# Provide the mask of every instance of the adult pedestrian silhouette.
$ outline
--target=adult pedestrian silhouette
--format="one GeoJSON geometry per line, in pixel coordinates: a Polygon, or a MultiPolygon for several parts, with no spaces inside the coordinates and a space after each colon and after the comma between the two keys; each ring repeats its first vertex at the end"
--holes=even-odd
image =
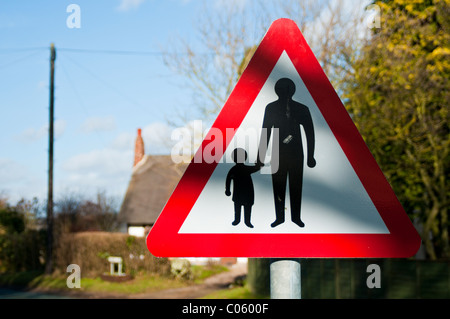
{"type": "Polygon", "coordinates": [[[272,164],[272,179],[276,218],[270,227],[275,227],[285,222],[285,208],[286,186],[288,181],[289,187],[291,216],[291,220],[300,227],[306,226],[301,219],[301,209],[304,155],[300,125],[302,125],[305,131],[307,147],[307,165],[311,168],[315,167],[316,163],[314,156],[315,143],[314,128],[311,116],[308,107],[292,99],[296,89],[294,82],[287,78],[282,78],[276,82],[274,89],[279,99],[271,103],[266,106],[262,127],[266,134],[262,134],[259,148],[257,165],[263,166],[264,161],[270,138],[272,134],[272,129],[277,129],[279,134],[273,134],[273,139],[272,143],[278,143],[278,154],[272,154],[272,161],[278,160],[278,169],[272,164]]]}

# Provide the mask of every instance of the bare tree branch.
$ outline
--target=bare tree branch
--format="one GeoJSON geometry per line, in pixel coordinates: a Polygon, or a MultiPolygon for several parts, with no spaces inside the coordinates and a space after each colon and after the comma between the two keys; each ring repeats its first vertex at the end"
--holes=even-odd
{"type": "Polygon", "coordinates": [[[185,77],[189,88],[194,92],[195,107],[205,119],[212,119],[220,110],[233,88],[254,50],[249,50],[257,45],[272,22],[281,17],[286,17],[296,21],[332,83],[338,86],[347,72],[351,72],[350,63],[366,35],[362,22],[364,18],[364,6],[347,0],[316,1],[312,0],[280,0],[274,1],[254,0],[246,2],[245,6],[222,5],[219,11],[216,1],[206,1],[198,20],[198,32],[200,48],[184,39],[177,39],[178,45],[174,45],[164,58],[165,64],[177,73],[185,77]]]}

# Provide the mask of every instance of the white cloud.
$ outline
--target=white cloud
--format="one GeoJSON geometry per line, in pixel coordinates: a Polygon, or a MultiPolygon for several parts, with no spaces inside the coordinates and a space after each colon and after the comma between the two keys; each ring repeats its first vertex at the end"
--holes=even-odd
{"type": "Polygon", "coordinates": [[[121,0],[121,1],[118,7],[116,7],[117,10],[122,12],[131,10],[132,9],[136,9],[143,4],[145,0],[121,0]]]}
{"type": "Polygon", "coordinates": [[[364,22],[365,12],[365,7],[370,3],[369,0],[358,1],[350,0],[329,0],[325,5],[321,6],[320,14],[313,20],[307,21],[302,32],[315,55],[319,57],[325,45],[331,47],[337,45],[340,41],[357,44],[359,40],[364,39],[367,35],[369,30],[364,22]]]}
{"type": "Polygon", "coordinates": [[[58,189],[67,189],[78,192],[94,193],[100,190],[105,191],[109,194],[116,196],[123,196],[132,171],[133,159],[133,150],[124,151],[109,147],[75,155],[67,160],[62,165],[62,177],[57,181],[58,189]]]}
{"type": "Polygon", "coordinates": [[[244,9],[247,3],[247,0],[215,0],[215,4],[216,8],[220,9],[224,9],[236,8],[240,10],[244,9]]]}
{"type": "MultiPolygon", "coordinates": [[[[40,140],[40,139],[48,136],[49,125],[47,124],[39,128],[27,128],[14,138],[20,142],[29,143],[34,142],[40,140]]],[[[61,137],[65,131],[67,124],[65,120],[59,119],[54,122],[54,137],[57,138],[61,137]]]]}
{"type": "Polygon", "coordinates": [[[118,150],[133,150],[134,148],[134,142],[135,136],[128,132],[123,132],[116,136],[116,137],[113,141],[111,147],[118,150]]]}
{"type": "Polygon", "coordinates": [[[62,168],[69,173],[81,173],[85,174],[94,173],[100,175],[112,175],[130,170],[132,164],[131,157],[131,151],[125,152],[111,148],[104,148],[76,155],[70,158],[63,164],[62,168]]]}
{"type": "Polygon", "coordinates": [[[106,131],[111,131],[115,129],[116,129],[116,124],[115,120],[113,116],[109,116],[105,117],[93,117],[87,118],[83,124],[82,123],[81,130],[82,132],[88,134],[93,132],[106,131]]]}
{"type": "Polygon", "coordinates": [[[37,87],[39,90],[43,89],[47,89],[48,87],[48,83],[45,81],[42,80],[37,83],[37,87]]]}
{"type": "Polygon", "coordinates": [[[67,125],[66,121],[62,120],[56,120],[54,124],[54,134],[55,138],[58,138],[62,136],[65,131],[67,125]]]}
{"type": "MultiPolygon", "coordinates": [[[[116,135],[111,144],[101,149],[93,150],[75,155],[64,161],[60,167],[62,170],[58,184],[58,189],[68,189],[72,191],[95,192],[99,190],[104,190],[109,194],[124,196],[129,180],[131,176],[134,156],[134,149],[137,131],[131,132],[122,132],[116,135]]],[[[142,135],[146,149],[146,154],[165,154],[170,155],[172,146],[176,142],[171,140],[172,128],[164,123],[156,122],[142,127],[142,135]]]]}
{"type": "MultiPolygon", "coordinates": [[[[148,125],[142,128],[142,137],[144,141],[145,149],[145,154],[170,154],[171,148],[174,144],[174,141],[171,140],[172,128],[166,124],[161,122],[156,122],[148,125]]],[[[137,135],[137,131],[133,132],[123,132],[117,135],[113,141],[111,145],[112,148],[123,151],[134,151],[135,142],[137,135]]]]}
{"type": "Polygon", "coordinates": [[[18,181],[26,177],[26,173],[24,167],[18,163],[10,159],[6,158],[0,158],[0,179],[2,182],[2,184],[7,184],[18,181]]]}
{"type": "Polygon", "coordinates": [[[9,158],[0,158],[0,193],[4,193],[11,203],[17,202],[20,198],[28,198],[30,199],[35,196],[43,198],[45,197],[46,188],[43,188],[45,181],[32,174],[29,169],[22,164],[9,158]]]}
{"type": "Polygon", "coordinates": [[[142,129],[142,135],[144,142],[146,154],[170,154],[172,147],[174,143],[171,139],[172,129],[171,127],[164,123],[158,122],[149,124],[142,129]]]}

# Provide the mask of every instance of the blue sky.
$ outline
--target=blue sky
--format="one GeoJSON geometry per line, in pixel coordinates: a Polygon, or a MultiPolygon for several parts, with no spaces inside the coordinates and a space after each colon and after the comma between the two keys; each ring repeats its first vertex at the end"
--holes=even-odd
{"type": "Polygon", "coordinates": [[[0,1],[0,191],[13,202],[23,197],[29,198],[36,196],[45,199],[47,189],[48,149],[49,59],[49,45],[54,42],[57,52],[55,78],[55,147],[54,190],[56,198],[68,192],[80,192],[87,195],[100,191],[106,191],[108,195],[123,197],[131,174],[136,128],[143,128],[146,135],[153,137],[146,145],[146,153],[168,153],[167,147],[158,142],[157,132],[165,137],[169,134],[166,119],[172,117],[175,108],[188,107],[191,94],[182,86],[183,80],[164,65],[160,52],[168,45],[168,40],[178,36],[195,41],[195,18],[201,7],[201,1],[172,0],[162,1],[151,0],[67,1],[20,1],[0,1]],[[65,11],[71,2],[80,6],[81,28],[68,28],[66,21],[71,13],[65,11]],[[113,51],[129,51],[150,52],[142,55],[117,54],[113,51]],[[100,50],[110,52],[76,52],[68,49],[100,50]]]}
{"type": "MultiPolygon", "coordinates": [[[[101,190],[122,200],[131,175],[136,131],[142,127],[147,154],[169,154],[171,129],[166,119],[173,119],[180,109],[192,111],[190,115],[196,117],[193,94],[184,84],[186,80],[164,65],[162,52],[180,38],[193,44],[193,48],[203,53],[204,48],[198,42],[197,22],[202,14],[203,1],[199,0],[39,0],[0,1],[0,196],[9,198],[12,203],[23,197],[30,199],[36,196],[45,202],[47,190],[48,148],[49,66],[50,44],[54,42],[57,52],[55,78],[55,114],[54,195],[56,199],[71,192],[92,196],[101,190]],[[80,9],[81,28],[68,28],[66,21],[72,13],[65,11],[70,4],[77,4],[80,9]],[[143,52],[145,54],[124,54],[123,51],[143,52]]],[[[225,5],[247,6],[252,0],[209,0],[219,12],[225,5]]],[[[354,6],[353,0],[341,0],[348,7],[354,6]]]]}

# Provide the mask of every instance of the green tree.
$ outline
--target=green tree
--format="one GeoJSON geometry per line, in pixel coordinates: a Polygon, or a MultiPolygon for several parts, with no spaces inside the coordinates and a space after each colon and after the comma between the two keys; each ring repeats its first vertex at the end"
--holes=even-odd
{"type": "Polygon", "coordinates": [[[22,214],[14,207],[8,206],[0,209],[0,229],[4,231],[1,232],[10,234],[17,233],[22,233],[25,229],[25,219],[23,214],[22,214]]]}
{"type": "Polygon", "coordinates": [[[365,140],[410,217],[421,224],[423,241],[430,259],[445,258],[450,257],[448,232],[449,226],[448,215],[450,188],[448,182],[450,176],[449,89],[450,62],[449,29],[450,0],[386,0],[374,3],[380,7],[381,19],[380,28],[374,29],[371,37],[353,64],[354,71],[346,82],[344,98],[348,109],[365,140]]]}
{"type": "Polygon", "coordinates": [[[40,270],[43,266],[43,253],[45,250],[45,231],[37,229],[39,228],[36,216],[39,210],[39,204],[36,198],[31,201],[22,199],[14,206],[9,206],[5,200],[0,206],[0,272],[15,272],[31,270],[40,270]]]}

